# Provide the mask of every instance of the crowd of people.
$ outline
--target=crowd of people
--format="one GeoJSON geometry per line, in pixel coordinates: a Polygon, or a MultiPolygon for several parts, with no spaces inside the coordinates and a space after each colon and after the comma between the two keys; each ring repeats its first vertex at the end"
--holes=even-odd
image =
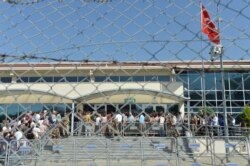
{"type": "MultiPolygon", "coordinates": [[[[191,116],[183,116],[180,112],[170,113],[158,112],[154,111],[150,113],[143,112],[135,115],[131,112],[101,112],[102,113],[88,111],[78,110],[73,119],[74,119],[73,128],[71,125],[71,119],[72,121],[71,113],[61,113],[57,111],[49,111],[45,110],[40,112],[28,112],[23,114],[14,120],[4,120],[1,124],[1,137],[7,141],[15,140],[19,140],[23,138],[30,139],[40,139],[44,137],[49,137],[56,139],[69,136],[71,134],[81,136],[105,136],[109,137],[134,135],[151,136],[156,136],[165,137],[163,136],[174,137],[183,136],[189,134],[195,135],[199,134],[207,134],[203,130],[205,126],[211,127],[207,129],[213,129],[214,126],[224,126],[223,121],[215,114],[208,115],[202,114],[191,114],[191,116]]],[[[235,126],[235,120],[232,116],[228,116],[228,122],[229,126],[235,126]]],[[[210,130],[209,134],[213,135],[212,130],[210,130]]]]}
{"type": "Polygon", "coordinates": [[[89,136],[93,134],[98,135],[108,136],[125,135],[142,135],[146,136],[149,135],[153,135],[166,136],[166,134],[171,135],[172,130],[177,126],[181,126],[182,124],[180,113],[175,114],[177,115],[170,114],[166,115],[162,112],[158,113],[154,111],[153,113],[149,114],[143,113],[136,115],[130,112],[126,112],[122,113],[118,112],[114,113],[109,111],[107,114],[103,113],[99,113],[92,116],[90,112],[79,111],[77,114],[76,131],[78,136],[82,135],[89,136]],[[156,132],[151,132],[154,130],[156,132]]]}
{"type": "Polygon", "coordinates": [[[68,115],[66,114],[62,116],[61,114],[56,111],[51,111],[43,110],[45,111],[38,112],[34,112],[30,111],[21,115],[20,117],[14,120],[3,120],[1,124],[1,134],[2,138],[9,142],[13,140],[19,140],[23,138],[30,139],[40,139],[44,136],[49,136],[53,138],[58,138],[61,136],[68,136],[69,134],[69,130],[70,120],[68,115]]]}

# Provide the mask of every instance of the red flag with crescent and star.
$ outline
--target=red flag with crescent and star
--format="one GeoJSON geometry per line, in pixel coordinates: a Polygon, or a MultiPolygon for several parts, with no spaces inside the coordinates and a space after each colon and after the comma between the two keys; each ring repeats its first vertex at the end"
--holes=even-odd
{"type": "Polygon", "coordinates": [[[220,44],[220,36],[218,30],[213,22],[210,17],[208,12],[204,6],[205,5],[201,4],[201,24],[202,32],[208,36],[209,40],[215,44],[220,44]]]}

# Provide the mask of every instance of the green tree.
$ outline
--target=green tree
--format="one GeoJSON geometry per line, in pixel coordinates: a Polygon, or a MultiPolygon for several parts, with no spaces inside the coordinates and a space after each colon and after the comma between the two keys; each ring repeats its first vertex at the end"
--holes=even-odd
{"type": "Polygon", "coordinates": [[[247,127],[250,127],[250,106],[245,106],[242,113],[240,117],[241,117],[242,121],[243,120],[247,127]]]}
{"type": "Polygon", "coordinates": [[[201,108],[198,113],[199,116],[206,116],[204,115],[210,116],[214,114],[214,112],[213,108],[209,107],[204,107],[206,108],[201,108]]]}

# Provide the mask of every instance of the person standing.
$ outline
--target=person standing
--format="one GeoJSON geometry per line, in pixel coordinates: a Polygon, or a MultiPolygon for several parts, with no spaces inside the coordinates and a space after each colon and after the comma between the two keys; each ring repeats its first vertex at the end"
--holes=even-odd
{"type": "Polygon", "coordinates": [[[92,128],[92,124],[91,115],[89,111],[87,111],[87,112],[83,119],[85,124],[85,136],[91,136],[92,128]]]}
{"type": "Polygon", "coordinates": [[[94,130],[96,135],[99,135],[100,133],[99,129],[100,131],[101,122],[101,114],[97,114],[96,118],[95,119],[95,130],[94,130]]]}
{"type": "Polygon", "coordinates": [[[119,111],[115,116],[114,120],[114,124],[116,132],[119,134],[117,135],[120,135],[121,129],[122,120],[122,116],[119,111]]]}
{"type": "Polygon", "coordinates": [[[145,133],[144,134],[145,129],[145,115],[143,112],[139,117],[139,129],[143,136],[145,133]]]}
{"type": "Polygon", "coordinates": [[[165,135],[165,131],[164,127],[165,117],[163,112],[160,112],[159,123],[160,137],[166,136],[165,135]]]}

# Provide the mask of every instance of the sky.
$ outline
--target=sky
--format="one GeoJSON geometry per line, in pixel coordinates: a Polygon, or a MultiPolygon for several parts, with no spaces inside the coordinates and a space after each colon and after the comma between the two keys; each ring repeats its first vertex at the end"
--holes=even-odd
{"type": "MultiPolygon", "coordinates": [[[[19,62],[24,61],[28,62],[37,61],[65,60],[76,61],[86,60],[93,61],[108,61],[112,60],[121,61],[184,61],[185,62],[204,59],[206,61],[210,61],[209,51],[211,44],[205,35],[201,33],[200,20],[200,0],[114,0],[104,3],[100,3],[93,0],[63,0],[36,0],[38,3],[29,3],[35,0],[22,0],[23,3],[11,4],[1,1],[0,6],[0,54],[8,55],[4,62],[19,62]],[[36,57],[32,59],[22,59],[24,55],[36,57]]],[[[225,49],[224,60],[250,60],[249,52],[250,44],[250,0],[203,0],[202,2],[210,14],[220,31],[221,42],[225,49]],[[219,17],[220,22],[216,21],[219,17]]]]}

